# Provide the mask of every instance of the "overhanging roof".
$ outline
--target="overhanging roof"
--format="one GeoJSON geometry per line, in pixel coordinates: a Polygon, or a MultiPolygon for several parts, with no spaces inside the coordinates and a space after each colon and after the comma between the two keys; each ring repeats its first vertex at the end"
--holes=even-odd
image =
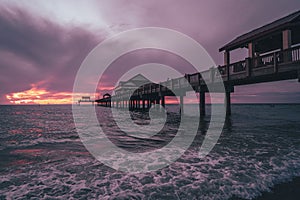
{"type": "Polygon", "coordinates": [[[294,23],[295,22],[299,22],[300,20],[300,10],[298,11],[293,13],[289,15],[279,19],[273,22],[261,27],[242,35],[220,48],[219,51],[230,50],[232,50],[241,47],[251,41],[260,37],[262,37],[274,32],[288,27],[294,23]]]}
{"type": "Polygon", "coordinates": [[[118,86],[114,89],[117,90],[124,89],[135,88],[140,86],[151,82],[150,80],[145,77],[141,74],[138,74],[126,81],[120,81],[118,86]]]}

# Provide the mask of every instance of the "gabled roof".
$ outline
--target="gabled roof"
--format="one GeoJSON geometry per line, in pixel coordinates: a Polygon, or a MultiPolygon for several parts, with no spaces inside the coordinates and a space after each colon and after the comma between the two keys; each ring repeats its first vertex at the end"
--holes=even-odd
{"type": "Polygon", "coordinates": [[[289,15],[279,19],[273,22],[256,29],[240,36],[235,39],[227,44],[220,48],[219,51],[228,50],[230,50],[241,47],[242,45],[247,43],[254,39],[256,39],[263,36],[279,30],[287,27],[293,23],[298,21],[299,23],[300,19],[300,10],[298,11],[293,13],[289,15]]]}
{"type": "Polygon", "coordinates": [[[143,82],[147,81],[145,82],[150,82],[148,79],[141,74],[137,74],[137,75],[128,80],[128,81],[133,82],[138,82],[136,81],[140,82],[143,81],[143,82]]]}
{"type": "Polygon", "coordinates": [[[120,81],[119,85],[114,89],[117,90],[118,90],[122,88],[130,88],[134,87],[148,83],[152,82],[141,74],[137,74],[137,75],[126,81],[120,81]]]}

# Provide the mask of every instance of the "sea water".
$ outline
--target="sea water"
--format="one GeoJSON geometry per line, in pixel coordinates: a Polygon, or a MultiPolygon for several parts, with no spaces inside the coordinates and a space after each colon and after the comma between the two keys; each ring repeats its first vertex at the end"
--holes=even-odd
{"type": "MultiPolygon", "coordinates": [[[[211,152],[204,158],[199,158],[199,147],[205,136],[210,120],[209,111],[207,116],[200,121],[198,133],[191,147],[175,162],[159,170],[144,173],[134,174],[117,171],[103,164],[92,156],[84,146],[76,130],[70,105],[47,105],[43,106],[0,106],[0,199],[40,199],[44,198],[57,199],[79,198],[84,199],[228,199],[232,198],[253,199],[277,184],[288,181],[295,177],[300,176],[300,105],[232,105],[232,116],[226,119],[222,133],[217,143],[211,152]]],[[[168,115],[168,120],[161,133],[150,138],[136,138],[122,132],[108,115],[111,108],[95,106],[99,122],[108,137],[119,147],[132,152],[147,151],[162,147],[172,140],[180,122],[180,116],[174,108],[168,115]]],[[[140,112],[131,112],[132,120],[136,120],[140,125],[149,123],[149,114],[140,112]]],[[[190,105],[185,108],[186,113],[192,112],[195,105],[190,105]]]]}

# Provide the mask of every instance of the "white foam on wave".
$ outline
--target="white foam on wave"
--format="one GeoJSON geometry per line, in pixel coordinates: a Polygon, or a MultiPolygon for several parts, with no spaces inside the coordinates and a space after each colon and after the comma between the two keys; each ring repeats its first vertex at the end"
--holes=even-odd
{"type": "MultiPolygon", "coordinates": [[[[5,195],[9,199],[25,198],[31,195],[35,195],[39,198],[55,198],[68,199],[84,197],[98,199],[124,198],[181,199],[228,199],[232,197],[251,199],[270,189],[274,185],[291,179],[300,175],[300,149],[299,145],[300,139],[296,136],[285,137],[272,129],[266,133],[266,125],[259,124],[249,129],[249,125],[237,124],[241,128],[237,130],[233,125],[231,132],[223,136],[210,154],[202,159],[198,157],[198,147],[192,147],[179,159],[169,166],[155,172],[139,174],[127,174],[110,169],[94,159],[91,155],[74,152],[74,141],[78,142],[78,139],[62,138],[58,140],[51,138],[45,140],[41,138],[37,139],[34,144],[52,143],[67,146],[64,151],[55,149],[48,151],[45,160],[31,164],[12,167],[0,175],[1,184],[0,193],[5,195]],[[3,187],[3,182],[8,186],[3,187]]],[[[158,159],[149,157],[149,160],[153,161],[153,165],[161,164],[158,159]]],[[[121,166],[127,159],[120,159],[117,164],[121,166]]],[[[277,130],[276,122],[272,127],[277,130]]],[[[234,123],[240,123],[236,119],[234,123]]]]}
{"type": "Polygon", "coordinates": [[[61,162],[53,162],[31,166],[23,166],[23,172],[17,173],[10,173],[10,175],[0,176],[1,180],[8,181],[16,180],[16,183],[1,191],[8,198],[20,198],[30,194],[42,195],[46,197],[68,198],[82,195],[96,198],[107,199],[114,197],[130,197],[134,198],[159,197],[167,196],[181,199],[190,198],[197,196],[203,199],[227,199],[234,196],[246,199],[251,199],[259,195],[263,191],[268,191],[275,184],[290,179],[295,176],[299,176],[300,162],[299,151],[295,151],[280,158],[273,157],[269,160],[257,162],[248,158],[248,156],[238,158],[233,155],[224,157],[215,153],[202,159],[197,159],[197,151],[190,150],[181,159],[167,167],[155,172],[140,174],[126,174],[112,170],[104,166],[89,156],[72,156],[61,162]],[[62,186],[66,188],[67,193],[62,190],[62,186]]]}

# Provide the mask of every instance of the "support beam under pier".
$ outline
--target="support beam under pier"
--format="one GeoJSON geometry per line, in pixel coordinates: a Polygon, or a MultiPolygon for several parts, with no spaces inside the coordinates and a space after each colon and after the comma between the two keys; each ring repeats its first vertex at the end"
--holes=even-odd
{"type": "Polygon", "coordinates": [[[164,108],[165,106],[165,96],[162,96],[161,99],[161,104],[164,108]]]}
{"type": "Polygon", "coordinates": [[[180,113],[183,114],[184,114],[184,107],[183,106],[184,102],[183,95],[181,95],[180,98],[180,113]]]}
{"type": "Polygon", "coordinates": [[[160,99],[158,97],[156,100],[156,104],[160,104],[160,99]]]}
{"type": "Polygon", "coordinates": [[[231,99],[230,92],[226,91],[225,100],[226,112],[226,116],[230,116],[231,114],[231,99]]]}
{"type": "Polygon", "coordinates": [[[200,103],[199,101],[200,105],[199,103],[200,115],[201,116],[205,116],[206,115],[205,104],[205,92],[200,92],[199,99],[200,103]]]}
{"type": "Polygon", "coordinates": [[[155,103],[156,104],[155,107],[157,109],[159,109],[160,101],[160,99],[158,98],[156,98],[155,103]]]}
{"type": "Polygon", "coordinates": [[[142,109],[145,110],[145,99],[143,99],[142,102],[142,109]]]}

